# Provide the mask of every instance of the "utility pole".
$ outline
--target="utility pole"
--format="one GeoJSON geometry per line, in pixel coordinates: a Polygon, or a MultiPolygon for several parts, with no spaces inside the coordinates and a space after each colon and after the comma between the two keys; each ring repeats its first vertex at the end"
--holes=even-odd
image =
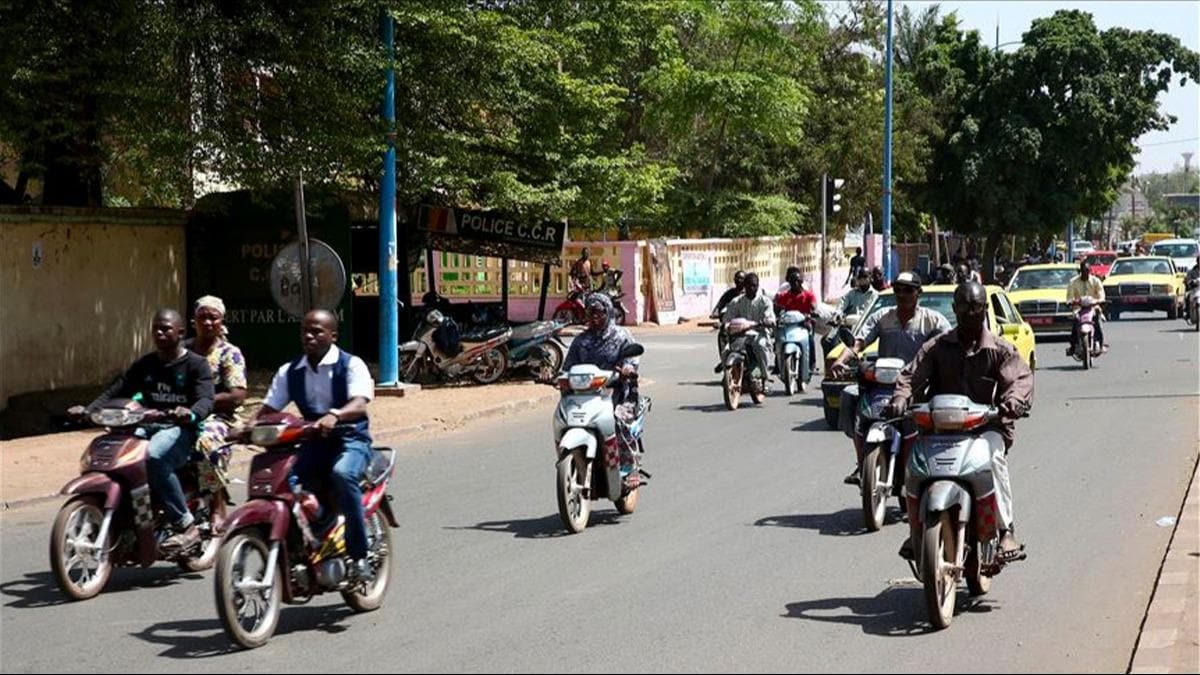
{"type": "MultiPolygon", "coordinates": [[[[384,387],[395,387],[399,385],[398,362],[398,316],[397,293],[398,273],[396,203],[395,94],[394,53],[394,18],[388,13],[383,18],[383,35],[388,58],[383,106],[384,119],[388,127],[380,206],[379,235],[379,386],[384,387]]],[[[406,258],[404,265],[406,274],[409,266],[406,258]]]]}
{"type": "Polygon", "coordinates": [[[893,90],[892,74],[893,68],[893,0],[888,0],[887,7],[885,93],[884,147],[883,206],[883,221],[882,225],[883,243],[883,269],[885,280],[892,280],[891,257],[892,189],[892,120],[893,90]]]}

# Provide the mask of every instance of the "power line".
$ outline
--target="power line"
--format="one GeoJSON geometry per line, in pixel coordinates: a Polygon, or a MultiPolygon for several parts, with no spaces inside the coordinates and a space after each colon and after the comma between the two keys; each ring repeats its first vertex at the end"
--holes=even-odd
{"type": "Polygon", "coordinates": [[[1200,137],[1193,137],[1191,138],[1182,139],[1171,141],[1166,141],[1162,142],[1141,144],[1139,147],[1148,147],[1184,143],[1200,140],[1200,137]]]}

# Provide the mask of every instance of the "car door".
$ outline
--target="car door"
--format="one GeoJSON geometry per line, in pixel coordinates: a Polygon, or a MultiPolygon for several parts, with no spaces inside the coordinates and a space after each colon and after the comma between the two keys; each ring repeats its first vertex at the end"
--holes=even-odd
{"type": "Polygon", "coordinates": [[[1022,318],[1003,291],[997,290],[991,294],[989,315],[994,317],[994,321],[996,326],[995,333],[1002,336],[1015,346],[1020,356],[1028,365],[1031,361],[1034,348],[1034,339],[1032,329],[1022,318]]]}

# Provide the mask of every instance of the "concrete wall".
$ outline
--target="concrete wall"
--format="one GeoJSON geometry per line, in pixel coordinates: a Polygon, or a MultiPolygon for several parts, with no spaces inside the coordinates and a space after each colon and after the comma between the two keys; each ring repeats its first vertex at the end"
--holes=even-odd
{"type": "Polygon", "coordinates": [[[169,306],[185,312],[184,213],[170,210],[2,207],[0,211],[0,410],[7,406],[9,397],[22,393],[98,383],[110,378],[134,359],[153,348],[149,326],[155,309],[169,306]]]}

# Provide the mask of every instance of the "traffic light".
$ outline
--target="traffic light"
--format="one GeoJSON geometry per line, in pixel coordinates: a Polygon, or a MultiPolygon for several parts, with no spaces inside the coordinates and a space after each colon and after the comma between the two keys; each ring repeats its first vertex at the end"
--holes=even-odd
{"type": "Polygon", "coordinates": [[[840,202],[841,198],[840,189],[845,184],[845,179],[826,177],[825,194],[826,203],[825,204],[826,213],[830,215],[834,214],[841,210],[840,202]]]}

